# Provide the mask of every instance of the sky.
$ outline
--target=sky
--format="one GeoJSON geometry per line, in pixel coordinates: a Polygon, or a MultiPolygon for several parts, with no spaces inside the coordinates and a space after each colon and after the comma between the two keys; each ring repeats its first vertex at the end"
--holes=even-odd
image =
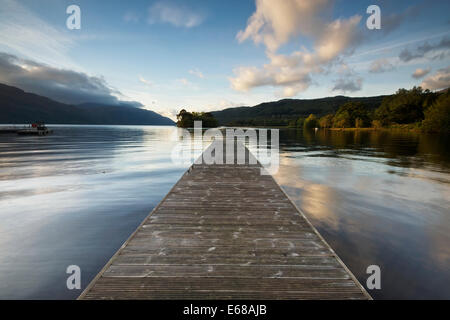
{"type": "Polygon", "coordinates": [[[325,0],[207,0],[186,1],[174,0],[95,1],[89,0],[0,0],[0,82],[71,104],[91,102],[142,107],[173,118],[181,108],[194,111],[209,111],[288,98],[308,99],[339,95],[356,96],[368,96],[394,93],[399,88],[409,88],[420,85],[431,90],[450,87],[450,1],[444,0],[379,1],[325,0]],[[380,7],[381,29],[369,29],[365,23],[370,16],[366,10],[371,4],[380,7]],[[66,22],[70,15],[66,11],[71,4],[80,7],[80,29],[68,29],[66,22]]]}

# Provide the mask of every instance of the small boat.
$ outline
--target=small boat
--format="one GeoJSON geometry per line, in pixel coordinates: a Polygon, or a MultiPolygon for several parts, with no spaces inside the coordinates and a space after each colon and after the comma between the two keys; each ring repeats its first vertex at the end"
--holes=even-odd
{"type": "Polygon", "coordinates": [[[17,134],[22,135],[37,135],[41,136],[50,134],[54,131],[45,126],[45,124],[41,122],[37,122],[32,124],[28,127],[17,131],[17,134]]]}

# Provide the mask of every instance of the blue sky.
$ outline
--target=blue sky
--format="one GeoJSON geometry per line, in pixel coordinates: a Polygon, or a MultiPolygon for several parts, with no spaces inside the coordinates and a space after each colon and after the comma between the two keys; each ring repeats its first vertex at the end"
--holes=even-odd
{"type": "Polygon", "coordinates": [[[110,102],[119,101],[137,101],[145,108],[173,117],[182,107],[192,110],[216,110],[239,105],[250,105],[285,98],[313,98],[338,95],[365,96],[392,93],[400,87],[410,88],[415,85],[422,85],[434,90],[450,85],[450,2],[443,0],[428,1],[274,0],[229,1],[209,0],[185,1],[166,1],[16,0],[0,0],[0,52],[4,61],[0,65],[0,82],[19,86],[26,90],[75,103],[78,99],[110,102]],[[81,30],[69,30],[66,26],[66,8],[73,3],[81,8],[81,30]],[[367,30],[367,6],[377,4],[381,10],[381,30],[367,30]]]}

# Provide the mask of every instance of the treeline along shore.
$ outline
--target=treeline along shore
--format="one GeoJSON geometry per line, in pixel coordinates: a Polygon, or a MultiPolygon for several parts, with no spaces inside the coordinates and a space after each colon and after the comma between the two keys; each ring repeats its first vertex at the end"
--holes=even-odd
{"type": "Polygon", "coordinates": [[[428,90],[424,90],[420,87],[415,87],[409,90],[400,88],[394,95],[373,97],[355,98],[340,96],[320,99],[304,100],[287,99],[274,102],[264,103],[254,107],[245,107],[231,108],[220,111],[208,113],[217,120],[219,125],[232,126],[252,126],[275,127],[308,128],[324,128],[334,130],[360,130],[393,129],[448,133],[450,132],[450,90],[446,89],[439,92],[432,92],[428,90]]]}

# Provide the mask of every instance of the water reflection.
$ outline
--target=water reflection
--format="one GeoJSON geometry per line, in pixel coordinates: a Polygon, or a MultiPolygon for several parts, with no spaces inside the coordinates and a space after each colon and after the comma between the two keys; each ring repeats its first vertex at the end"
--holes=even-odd
{"type": "MultiPolygon", "coordinates": [[[[54,128],[54,135],[42,138],[5,135],[0,137],[0,298],[72,299],[78,296],[79,292],[66,290],[66,267],[74,263],[81,267],[83,289],[188,167],[171,162],[171,152],[175,143],[173,136],[179,129],[165,127],[61,126],[54,128]]],[[[375,298],[450,298],[450,217],[450,168],[449,137],[387,132],[347,132],[280,130],[280,169],[275,178],[283,187],[363,284],[367,276],[365,272],[367,265],[376,264],[382,268],[382,291],[370,291],[375,298]]],[[[254,154],[266,146],[250,146],[254,154]]]]}
{"type": "Polygon", "coordinates": [[[82,287],[87,284],[150,211],[163,197],[187,168],[173,164],[170,159],[172,146],[175,142],[169,138],[175,128],[159,127],[61,126],[54,128],[54,134],[45,138],[10,135],[0,135],[0,298],[7,299],[21,298],[58,299],[77,297],[80,292],[67,290],[65,283],[67,276],[65,272],[67,266],[73,264],[80,265],[82,272],[82,287]]]}
{"type": "Polygon", "coordinates": [[[281,133],[281,166],[276,178],[290,196],[309,218],[363,284],[366,280],[366,266],[373,264],[380,265],[382,272],[382,290],[369,292],[376,298],[450,298],[450,288],[444,284],[450,283],[450,213],[450,185],[449,154],[447,149],[448,137],[386,132],[332,132],[328,131],[308,132],[286,130],[281,133]]]}

